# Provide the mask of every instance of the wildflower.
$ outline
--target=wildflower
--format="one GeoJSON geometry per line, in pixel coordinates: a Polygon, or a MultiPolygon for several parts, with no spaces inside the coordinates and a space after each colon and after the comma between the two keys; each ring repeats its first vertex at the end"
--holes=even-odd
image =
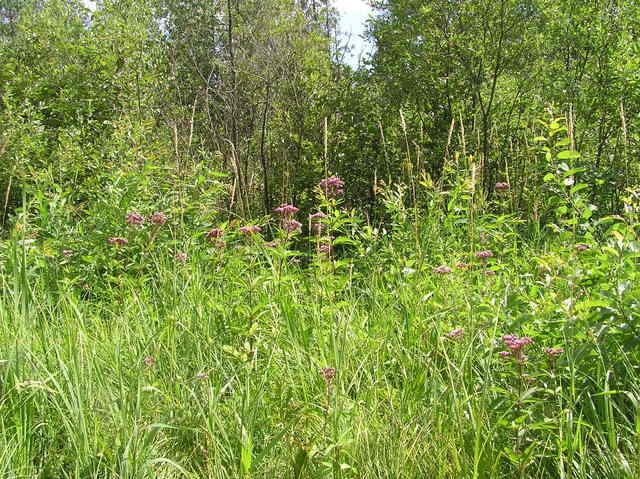
{"type": "Polygon", "coordinates": [[[320,374],[322,375],[324,379],[327,384],[331,384],[331,383],[335,377],[336,373],[337,372],[335,368],[329,367],[325,367],[320,370],[320,374]]]}
{"type": "Polygon", "coordinates": [[[321,220],[329,218],[328,216],[320,211],[309,216],[309,220],[311,221],[311,228],[314,233],[320,234],[324,231],[325,227],[321,220]]]}
{"type": "Polygon", "coordinates": [[[480,251],[476,253],[475,252],[475,256],[485,261],[489,258],[493,257],[494,256],[492,251],[488,250],[484,250],[486,251],[480,251]]]}
{"type": "Polygon", "coordinates": [[[499,182],[495,184],[495,190],[499,192],[503,192],[509,189],[509,184],[505,182],[499,182]]]}
{"type": "Polygon", "coordinates": [[[511,356],[511,352],[509,351],[501,351],[497,353],[499,354],[498,355],[502,357],[502,358],[506,358],[511,356]]]}
{"type": "Polygon", "coordinates": [[[282,226],[284,230],[288,233],[293,233],[301,229],[302,224],[299,222],[295,220],[291,219],[292,220],[287,220],[283,222],[282,226]]]}
{"type": "Polygon", "coordinates": [[[576,250],[580,252],[582,252],[587,250],[591,247],[589,245],[585,244],[577,244],[575,247],[576,250]]]}
{"type": "Polygon", "coordinates": [[[319,246],[318,251],[323,254],[330,254],[332,249],[330,244],[323,244],[319,246]]]}
{"type": "Polygon", "coordinates": [[[322,180],[319,184],[319,186],[325,193],[327,197],[333,197],[342,196],[344,193],[344,183],[338,176],[334,176],[322,180]]]}
{"type": "Polygon", "coordinates": [[[549,359],[553,360],[558,356],[563,353],[564,353],[564,349],[562,348],[547,348],[546,347],[545,352],[549,358],[549,359]]]}
{"type": "Polygon", "coordinates": [[[443,266],[445,265],[441,266],[440,266],[433,269],[433,271],[435,274],[439,274],[443,275],[452,273],[452,268],[448,266],[443,266]]]}
{"type": "Polygon", "coordinates": [[[167,217],[165,213],[163,212],[155,212],[150,218],[151,222],[157,225],[164,225],[167,221],[167,217]]]}
{"type": "Polygon", "coordinates": [[[188,258],[188,254],[185,252],[180,252],[175,255],[175,260],[181,262],[186,262],[188,258]]]}
{"type": "Polygon", "coordinates": [[[283,204],[279,207],[274,209],[274,212],[284,217],[291,217],[295,215],[299,210],[300,209],[292,205],[287,204],[283,204]]]}
{"type": "Polygon", "coordinates": [[[143,358],[143,363],[147,366],[153,366],[156,362],[156,358],[151,356],[150,356],[143,358]]]}
{"type": "Polygon", "coordinates": [[[488,276],[492,276],[496,274],[497,273],[493,270],[486,270],[482,273],[488,276]]]}
{"type": "Polygon", "coordinates": [[[221,238],[223,234],[223,230],[219,228],[214,228],[209,231],[205,234],[205,238],[210,239],[217,239],[221,238]]]}
{"type": "Polygon", "coordinates": [[[445,336],[448,338],[453,340],[461,338],[464,333],[464,329],[462,328],[455,328],[445,336]]]}
{"type": "Polygon", "coordinates": [[[526,345],[533,344],[533,340],[526,336],[521,338],[513,334],[509,334],[502,337],[503,342],[510,351],[503,351],[498,354],[502,357],[512,356],[519,362],[524,362],[528,360],[527,356],[525,356],[523,352],[526,345]]]}
{"type": "Polygon", "coordinates": [[[137,213],[130,213],[126,215],[125,220],[126,224],[130,226],[139,226],[143,224],[145,220],[145,218],[141,215],[137,213]]]}
{"type": "Polygon", "coordinates": [[[465,269],[469,267],[469,264],[462,262],[460,262],[456,264],[456,267],[460,269],[465,269]]]}
{"type": "Polygon", "coordinates": [[[62,250],[62,254],[67,257],[73,255],[74,251],[65,249],[66,250],[62,250]]]}
{"type": "Polygon", "coordinates": [[[276,241],[270,241],[272,242],[268,242],[264,243],[264,246],[268,248],[274,248],[278,246],[278,242],[276,241]]]}
{"type": "Polygon", "coordinates": [[[128,240],[124,238],[118,237],[111,237],[106,240],[110,244],[114,244],[118,246],[123,246],[128,244],[128,240]]]}
{"type": "Polygon", "coordinates": [[[256,225],[252,225],[250,226],[244,226],[240,228],[239,229],[240,233],[244,234],[245,235],[251,235],[255,233],[258,233],[262,231],[262,228],[256,225]]]}

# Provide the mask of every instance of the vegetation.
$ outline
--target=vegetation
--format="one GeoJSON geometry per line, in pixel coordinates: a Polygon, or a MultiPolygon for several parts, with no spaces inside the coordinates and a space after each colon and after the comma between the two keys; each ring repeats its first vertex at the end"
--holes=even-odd
{"type": "Polygon", "coordinates": [[[172,0],[105,0],[91,13],[80,0],[0,0],[0,197],[2,208],[0,251],[0,472],[1,477],[78,478],[286,477],[295,478],[632,478],[640,476],[640,269],[640,194],[639,169],[640,77],[639,6],[633,0],[552,2],[544,0],[374,0],[376,13],[367,26],[376,51],[356,69],[344,63],[335,9],[324,0],[217,0],[197,3],[172,0]]]}

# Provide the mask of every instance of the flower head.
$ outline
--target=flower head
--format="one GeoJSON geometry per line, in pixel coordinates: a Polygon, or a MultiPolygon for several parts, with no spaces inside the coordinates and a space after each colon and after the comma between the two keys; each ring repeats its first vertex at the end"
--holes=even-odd
{"type": "Polygon", "coordinates": [[[452,273],[452,271],[453,271],[451,267],[443,265],[435,268],[433,270],[434,273],[437,274],[443,275],[452,273]]]}
{"type": "Polygon", "coordinates": [[[509,184],[505,182],[499,182],[495,184],[495,190],[499,192],[501,192],[505,191],[509,189],[509,184]]]}
{"type": "Polygon", "coordinates": [[[327,197],[336,197],[344,195],[344,183],[338,176],[334,176],[322,180],[319,184],[319,186],[325,193],[327,197]]]}
{"type": "Polygon", "coordinates": [[[110,244],[114,244],[118,246],[124,246],[128,244],[128,240],[124,238],[118,237],[111,237],[106,240],[110,244]]]}
{"type": "Polygon", "coordinates": [[[586,244],[577,244],[576,246],[575,244],[575,249],[580,252],[586,251],[586,250],[590,249],[590,246],[586,244]]]}
{"type": "Polygon", "coordinates": [[[262,228],[256,225],[251,225],[247,226],[244,226],[239,228],[240,233],[244,234],[245,235],[250,235],[261,232],[262,228]]]}
{"type": "Polygon", "coordinates": [[[482,273],[488,276],[492,276],[496,274],[496,271],[492,270],[486,270],[482,273]]]}
{"type": "Polygon", "coordinates": [[[188,254],[185,252],[180,252],[175,255],[175,260],[179,262],[186,262],[188,258],[188,254]]]}
{"type": "Polygon", "coordinates": [[[287,220],[283,221],[282,226],[284,230],[288,233],[293,233],[301,229],[302,224],[298,221],[291,219],[292,220],[287,220]]]}
{"type": "Polygon", "coordinates": [[[317,212],[309,216],[309,220],[311,221],[311,228],[314,233],[319,234],[323,232],[325,228],[325,224],[321,221],[328,218],[328,215],[321,212],[317,212]]]}
{"type": "Polygon", "coordinates": [[[457,268],[461,269],[465,269],[469,267],[469,264],[462,262],[458,262],[456,265],[457,268]]]}
{"type": "Polygon", "coordinates": [[[153,366],[156,362],[156,358],[151,356],[147,356],[149,357],[145,357],[142,362],[147,366],[153,366]]]}
{"type": "Polygon", "coordinates": [[[289,204],[283,204],[277,208],[274,209],[274,213],[278,214],[284,217],[291,217],[295,215],[299,210],[299,208],[289,204]]]}
{"type": "Polygon", "coordinates": [[[217,239],[221,238],[224,232],[222,229],[218,228],[214,228],[209,231],[205,234],[205,238],[210,239],[217,239]]]}
{"type": "Polygon", "coordinates": [[[143,224],[145,222],[145,218],[141,215],[137,213],[128,213],[125,217],[125,221],[127,225],[132,226],[139,226],[143,224]]]}
{"type": "Polygon", "coordinates": [[[167,215],[163,212],[155,212],[150,218],[151,222],[157,225],[164,225],[167,221],[167,215]]]}
{"type": "Polygon", "coordinates": [[[319,253],[328,255],[331,253],[332,249],[331,245],[329,244],[321,244],[318,249],[319,253]]]}
{"type": "Polygon", "coordinates": [[[464,329],[462,328],[455,328],[445,336],[449,339],[455,340],[456,339],[460,339],[464,333],[464,329]]]}
{"type": "Polygon", "coordinates": [[[326,383],[329,384],[332,382],[335,377],[336,373],[337,372],[335,368],[329,367],[325,367],[320,370],[320,373],[323,377],[326,383]]]}
{"type": "Polygon", "coordinates": [[[561,354],[565,352],[563,348],[547,348],[546,347],[545,352],[549,358],[550,359],[554,359],[561,354]]]}
{"type": "Polygon", "coordinates": [[[480,251],[475,253],[475,256],[483,260],[485,260],[489,258],[494,256],[492,251],[488,250],[483,250],[485,251],[480,251]]]}
{"type": "Polygon", "coordinates": [[[67,257],[73,255],[74,251],[73,250],[69,250],[65,249],[66,250],[62,250],[62,254],[67,257]]]}
{"type": "Polygon", "coordinates": [[[524,349],[526,345],[533,344],[533,340],[528,337],[519,337],[514,334],[507,334],[502,337],[503,342],[510,351],[503,351],[498,354],[503,357],[512,356],[519,362],[525,362],[528,358],[524,354],[524,349]]]}

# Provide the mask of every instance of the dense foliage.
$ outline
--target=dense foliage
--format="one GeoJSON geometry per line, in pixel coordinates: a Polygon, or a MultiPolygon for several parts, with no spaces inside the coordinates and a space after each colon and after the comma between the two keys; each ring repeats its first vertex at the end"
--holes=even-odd
{"type": "Polygon", "coordinates": [[[88,477],[579,478],[640,476],[640,276],[640,185],[637,158],[640,153],[640,6],[632,0],[550,2],[545,0],[376,0],[367,33],[376,50],[356,69],[344,63],[335,10],[326,0],[104,0],[91,12],[81,0],[0,0],[0,288],[0,475],[8,477],[88,477]]]}

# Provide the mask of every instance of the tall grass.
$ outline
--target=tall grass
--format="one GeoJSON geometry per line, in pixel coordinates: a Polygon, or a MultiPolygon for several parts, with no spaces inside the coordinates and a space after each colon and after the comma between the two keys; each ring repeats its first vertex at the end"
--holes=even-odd
{"type": "MultiPolygon", "coordinates": [[[[593,324],[584,326],[577,299],[594,300],[589,286],[576,286],[571,280],[598,264],[597,255],[606,254],[605,246],[596,246],[582,257],[553,238],[535,248],[503,224],[469,247],[467,234],[457,235],[436,217],[420,227],[421,253],[411,247],[415,242],[380,241],[367,252],[331,266],[328,260],[301,265],[258,246],[209,255],[205,249],[194,251],[185,265],[154,255],[145,281],[125,277],[97,300],[31,264],[38,247],[7,242],[0,300],[0,337],[2,341],[0,408],[0,476],[5,477],[81,478],[278,477],[303,478],[550,478],[625,478],[638,476],[640,386],[636,352],[617,341],[592,341],[593,324]],[[501,336],[509,332],[533,336],[526,368],[534,381],[524,380],[513,361],[500,360],[501,336]],[[433,267],[465,260],[472,265],[447,275],[433,274],[433,267]],[[544,347],[561,345],[566,352],[553,364],[545,360],[544,347]],[[496,257],[486,266],[472,254],[480,247],[495,249],[496,257]],[[457,326],[465,329],[459,340],[446,337],[457,326]],[[335,377],[320,374],[323,368],[335,368],[335,377]],[[497,275],[483,274],[489,266],[497,275]]],[[[633,275],[626,263],[618,274],[633,275]]]]}

